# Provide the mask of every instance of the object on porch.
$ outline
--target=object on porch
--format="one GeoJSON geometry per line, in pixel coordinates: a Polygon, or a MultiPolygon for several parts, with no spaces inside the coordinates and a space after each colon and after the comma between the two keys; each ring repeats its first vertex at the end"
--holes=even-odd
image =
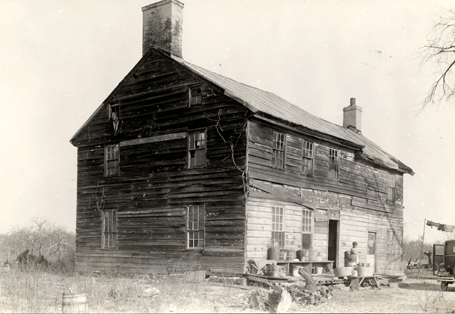
{"type": "Polygon", "coordinates": [[[334,273],[336,277],[345,277],[350,276],[352,275],[353,267],[337,267],[339,268],[334,268],[334,273]]]}

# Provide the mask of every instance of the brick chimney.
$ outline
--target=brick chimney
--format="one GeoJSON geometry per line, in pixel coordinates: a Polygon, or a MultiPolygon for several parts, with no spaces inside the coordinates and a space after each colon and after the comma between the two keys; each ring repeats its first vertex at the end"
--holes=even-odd
{"type": "Polygon", "coordinates": [[[162,1],[146,6],[142,8],[143,14],[143,56],[147,53],[151,47],[159,48],[172,55],[182,58],[182,34],[183,12],[184,4],[176,0],[162,0],[162,1]]]}
{"type": "Polygon", "coordinates": [[[356,106],[356,99],[351,97],[350,102],[350,106],[343,108],[344,115],[343,116],[343,127],[350,129],[358,133],[361,133],[361,120],[362,108],[358,106],[356,106]]]}

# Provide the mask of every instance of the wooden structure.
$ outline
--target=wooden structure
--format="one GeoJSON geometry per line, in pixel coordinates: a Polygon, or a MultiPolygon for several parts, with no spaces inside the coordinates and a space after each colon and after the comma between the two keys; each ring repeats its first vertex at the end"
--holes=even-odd
{"type": "Polygon", "coordinates": [[[206,269],[221,268],[242,273],[249,259],[266,259],[268,246],[274,245],[289,250],[307,249],[316,260],[332,260],[335,267],[343,264],[343,253],[355,241],[359,243],[360,263],[374,263],[377,272],[398,272],[403,228],[403,177],[405,173],[413,174],[412,170],[362,135],[360,131],[360,108],[353,102],[345,110],[344,127],[323,120],[271,93],[246,85],[191,64],[181,58],[181,35],[181,12],[184,6],[178,0],[165,0],[144,8],[144,41],[150,41],[141,59],[72,138],[71,143],[77,147],[78,180],[77,185],[77,267],[140,272],[168,272],[174,268],[206,269]],[[150,19],[152,15],[162,18],[157,22],[150,19]]]}

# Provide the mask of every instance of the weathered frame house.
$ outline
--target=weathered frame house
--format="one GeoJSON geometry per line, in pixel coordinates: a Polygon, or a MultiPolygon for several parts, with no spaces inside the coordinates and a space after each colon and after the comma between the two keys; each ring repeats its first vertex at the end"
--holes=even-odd
{"type": "Polygon", "coordinates": [[[197,265],[203,269],[217,269],[243,272],[249,259],[266,259],[268,247],[272,245],[293,251],[303,248],[313,250],[311,258],[335,261],[335,267],[344,265],[343,252],[349,249],[353,241],[359,242],[360,262],[373,264],[377,273],[400,273],[401,244],[403,233],[403,174],[414,174],[411,169],[362,135],[360,129],[362,109],[351,99],[351,105],[345,108],[343,127],[321,119],[271,93],[246,85],[191,64],[182,59],[181,46],[183,4],[176,0],[165,0],[143,8],[144,22],[143,57],[72,138],[71,143],[78,148],[77,213],[77,266],[98,269],[115,268],[121,271],[144,272],[168,272],[180,265],[197,265]]]}

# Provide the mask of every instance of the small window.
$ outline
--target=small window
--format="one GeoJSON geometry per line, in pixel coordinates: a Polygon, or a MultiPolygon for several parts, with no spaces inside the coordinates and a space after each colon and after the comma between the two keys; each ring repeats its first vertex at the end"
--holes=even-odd
{"type": "Polygon", "coordinates": [[[273,132],[273,147],[272,164],[274,168],[281,169],[285,169],[285,147],[286,141],[285,134],[280,133],[276,132],[273,132]]]}
{"type": "Polygon", "coordinates": [[[339,175],[339,161],[338,157],[339,153],[338,150],[333,149],[329,149],[329,158],[328,175],[329,179],[332,179],[337,180],[339,175]]]}
{"type": "Polygon", "coordinates": [[[205,213],[205,209],[203,205],[188,205],[187,208],[187,249],[202,249],[204,246],[204,227],[205,213]]]}
{"type": "Polygon", "coordinates": [[[189,106],[201,104],[202,102],[202,91],[200,86],[189,87],[189,106]]]}
{"type": "Polygon", "coordinates": [[[313,224],[313,212],[309,210],[304,209],[302,212],[302,249],[311,249],[312,247],[313,224]]]}
{"type": "Polygon", "coordinates": [[[117,210],[108,210],[103,212],[102,213],[102,249],[112,249],[117,248],[117,239],[118,235],[117,228],[117,210]]]}
{"type": "Polygon", "coordinates": [[[395,176],[393,175],[389,175],[388,180],[387,200],[387,201],[393,204],[395,201],[396,194],[395,193],[396,187],[396,183],[395,176]]]}
{"type": "Polygon", "coordinates": [[[284,221],[284,208],[282,207],[272,207],[272,243],[274,247],[280,248],[284,248],[285,246],[285,242],[284,221]]]}
{"type": "Polygon", "coordinates": [[[105,176],[112,176],[117,175],[119,174],[120,162],[120,149],[118,144],[114,144],[116,145],[107,145],[105,148],[105,176]]]}
{"type": "Polygon", "coordinates": [[[314,143],[303,140],[303,162],[302,173],[305,175],[309,175],[309,176],[313,175],[314,152],[314,143]]]}
{"type": "Polygon", "coordinates": [[[207,154],[206,145],[206,135],[205,131],[201,131],[203,132],[198,132],[190,133],[188,139],[189,140],[188,147],[188,168],[193,168],[202,167],[206,166],[206,152],[207,154]]]}
{"type": "Polygon", "coordinates": [[[117,101],[116,103],[109,104],[108,109],[109,109],[108,116],[109,119],[112,123],[113,128],[116,135],[121,132],[122,120],[120,120],[120,105],[117,101]]]}

